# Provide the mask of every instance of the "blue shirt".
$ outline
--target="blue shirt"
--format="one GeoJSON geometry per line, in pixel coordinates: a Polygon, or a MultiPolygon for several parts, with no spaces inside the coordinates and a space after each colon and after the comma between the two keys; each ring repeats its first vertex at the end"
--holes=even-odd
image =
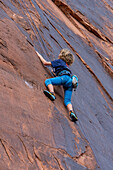
{"type": "Polygon", "coordinates": [[[55,69],[53,70],[57,77],[58,73],[59,73],[64,70],[68,70],[71,74],[71,72],[70,68],[66,65],[65,61],[63,61],[62,59],[58,59],[51,62],[51,66],[55,69]]]}

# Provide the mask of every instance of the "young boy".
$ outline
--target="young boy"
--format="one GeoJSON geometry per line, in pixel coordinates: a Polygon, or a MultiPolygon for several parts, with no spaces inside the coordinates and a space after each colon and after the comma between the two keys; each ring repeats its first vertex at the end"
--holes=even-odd
{"type": "Polygon", "coordinates": [[[44,94],[51,100],[54,101],[56,99],[54,91],[54,89],[53,85],[62,85],[64,89],[64,103],[67,108],[69,112],[70,117],[72,121],[77,121],[78,119],[76,115],[73,111],[72,105],[71,103],[72,89],[73,91],[72,79],[71,75],[72,73],[69,67],[74,61],[74,57],[71,52],[67,49],[62,49],[58,57],[58,59],[51,62],[47,61],[36,51],[37,54],[40,59],[44,65],[48,66],[52,66],[54,70],[56,77],[48,79],[45,82],[45,84],[48,89],[49,90],[44,90],[44,94]]]}

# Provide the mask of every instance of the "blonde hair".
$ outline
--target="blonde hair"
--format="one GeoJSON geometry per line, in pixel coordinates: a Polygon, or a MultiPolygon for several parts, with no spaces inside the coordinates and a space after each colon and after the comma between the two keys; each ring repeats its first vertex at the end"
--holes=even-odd
{"type": "Polygon", "coordinates": [[[60,59],[61,59],[67,63],[65,64],[71,65],[72,65],[72,64],[74,61],[74,57],[72,53],[67,49],[63,49],[60,51],[59,58],[60,59]]]}

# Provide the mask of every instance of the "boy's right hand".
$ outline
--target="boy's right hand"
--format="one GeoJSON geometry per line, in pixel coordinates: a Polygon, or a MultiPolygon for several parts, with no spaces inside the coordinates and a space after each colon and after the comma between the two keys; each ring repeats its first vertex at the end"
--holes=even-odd
{"type": "Polygon", "coordinates": [[[51,64],[52,63],[47,61],[38,53],[40,52],[36,51],[37,54],[43,64],[46,65],[50,66],[51,64]]]}

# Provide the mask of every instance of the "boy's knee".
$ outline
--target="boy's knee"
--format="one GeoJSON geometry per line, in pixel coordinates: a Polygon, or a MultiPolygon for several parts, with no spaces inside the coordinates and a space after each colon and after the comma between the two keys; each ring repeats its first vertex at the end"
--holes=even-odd
{"type": "Polygon", "coordinates": [[[69,104],[71,104],[71,101],[66,99],[64,99],[64,105],[67,106],[69,104]]]}
{"type": "Polygon", "coordinates": [[[46,79],[45,81],[45,85],[48,86],[50,83],[51,85],[51,83],[50,79],[46,79]]]}

